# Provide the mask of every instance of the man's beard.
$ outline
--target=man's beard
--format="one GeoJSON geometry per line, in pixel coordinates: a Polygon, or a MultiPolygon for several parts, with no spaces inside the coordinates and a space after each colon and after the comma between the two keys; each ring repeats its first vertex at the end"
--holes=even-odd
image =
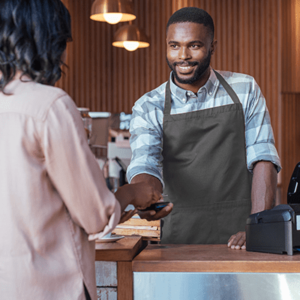
{"type": "Polygon", "coordinates": [[[210,50],[207,56],[201,63],[197,62],[193,62],[185,61],[184,64],[186,65],[193,66],[197,65],[197,67],[192,78],[188,79],[181,79],[178,75],[176,71],[176,65],[180,65],[182,63],[175,63],[171,64],[168,59],[169,58],[166,58],[168,66],[173,72],[175,78],[178,83],[185,84],[191,84],[199,80],[207,69],[209,67],[211,59],[211,52],[210,50]]]}

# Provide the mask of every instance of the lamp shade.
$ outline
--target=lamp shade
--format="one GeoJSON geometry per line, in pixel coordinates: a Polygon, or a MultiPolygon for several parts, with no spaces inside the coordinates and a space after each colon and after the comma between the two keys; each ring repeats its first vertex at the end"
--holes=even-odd
{"type": "Polygon", "coordinates": [[[133,12],[132,3],[127,0],[95,0],[92,5],[90,19],[97,21],[107,22],[111,24],[115,24],[119,22],[123,22],[130,21],[136,19],[136,17],[133,12]]]}
{"type": "Polygon", "coordinates": [[[129,51],[133,51],[137,49],[138,48],[145,48],[150,46],[147,36],[136,26],[134,25],[129,24],[131,25],[125,25],[119,28],[116,32],[114,36],[114,41],[112,44],[113,46],[118,47],[125,48],[129,51]]]}

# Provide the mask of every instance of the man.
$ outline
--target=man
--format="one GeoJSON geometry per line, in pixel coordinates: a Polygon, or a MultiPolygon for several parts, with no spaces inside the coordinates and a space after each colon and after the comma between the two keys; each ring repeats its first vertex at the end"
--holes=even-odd
{"type": "Polygon", "coordinates": [[[151,211],[140,214],[142,218],[153,220],[164,217],[161,243],[227,243],[232,249],[245,249],[245,223],[249,214],[271,208],[276,195],[277,175],[281,167],[275,145],[269,115],[264,98],[254,79],[247,75],[228,72],[217,72],[210,67],[211,56],[215,51],[217,43],[214,39],[214,25],[211,16],[203,10],[193,7],[188,7],[179,10],[172,15],[167,24],[167,62],[172,72],[169,81],[140,98],[134,105],[130,131],[131,133],[132,160],[127,173],[128,181],[132,183],[144,181],[150,183],[160,192],[164,188],[165,200],[173,203],[158,213],[151,211]]]}

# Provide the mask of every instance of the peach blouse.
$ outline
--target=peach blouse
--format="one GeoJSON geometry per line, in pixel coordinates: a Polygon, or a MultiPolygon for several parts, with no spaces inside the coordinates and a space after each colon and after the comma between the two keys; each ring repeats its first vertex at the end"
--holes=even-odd
{"type": "MultiPolygon", "coordinates": [[[[96,300],[95,267],[95,247],[93,241],[88,241],[88,235],[100,232],[99,237],[109,233],[116,225],[120,218],[120,205],[111,192],[107,189],[103,175],[88,145],[80,114],[71,98],[61,89],[28,81],[26,82],[16,79],[6,87],[5,92],[11,95],[0,94],[0,249],[0,291],[1,299],[6,299],[81,300],[85,299],[83,284],[87,287],[92,299],[96,300]]],[[[93,234],[90,239],[96,238],[93,234]]]]}

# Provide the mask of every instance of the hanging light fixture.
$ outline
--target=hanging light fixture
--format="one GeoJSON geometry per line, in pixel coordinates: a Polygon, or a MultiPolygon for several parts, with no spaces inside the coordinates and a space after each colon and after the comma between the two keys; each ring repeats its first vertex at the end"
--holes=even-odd
{"type": "Polygon", "coordinates": [[[115,34],[114,37],[114,41],[112,44],[113,46],[118,47],[124,48],[129,51],[134,51],[138,48],[145,48],[150,46],[147,36],[136,26],[131,24],[128,25],[125,25],[119,28],[115,34]]]}
{"type": "Polygon", "coordinates": [[[130,21],[136,19],[136,17],[133,12],[132,2],[125,0],[95,0],[92,5],[90,19],[97,21],[107,22],[111,24],[115,24],[119,22],[123,22],[130,21]]]}

